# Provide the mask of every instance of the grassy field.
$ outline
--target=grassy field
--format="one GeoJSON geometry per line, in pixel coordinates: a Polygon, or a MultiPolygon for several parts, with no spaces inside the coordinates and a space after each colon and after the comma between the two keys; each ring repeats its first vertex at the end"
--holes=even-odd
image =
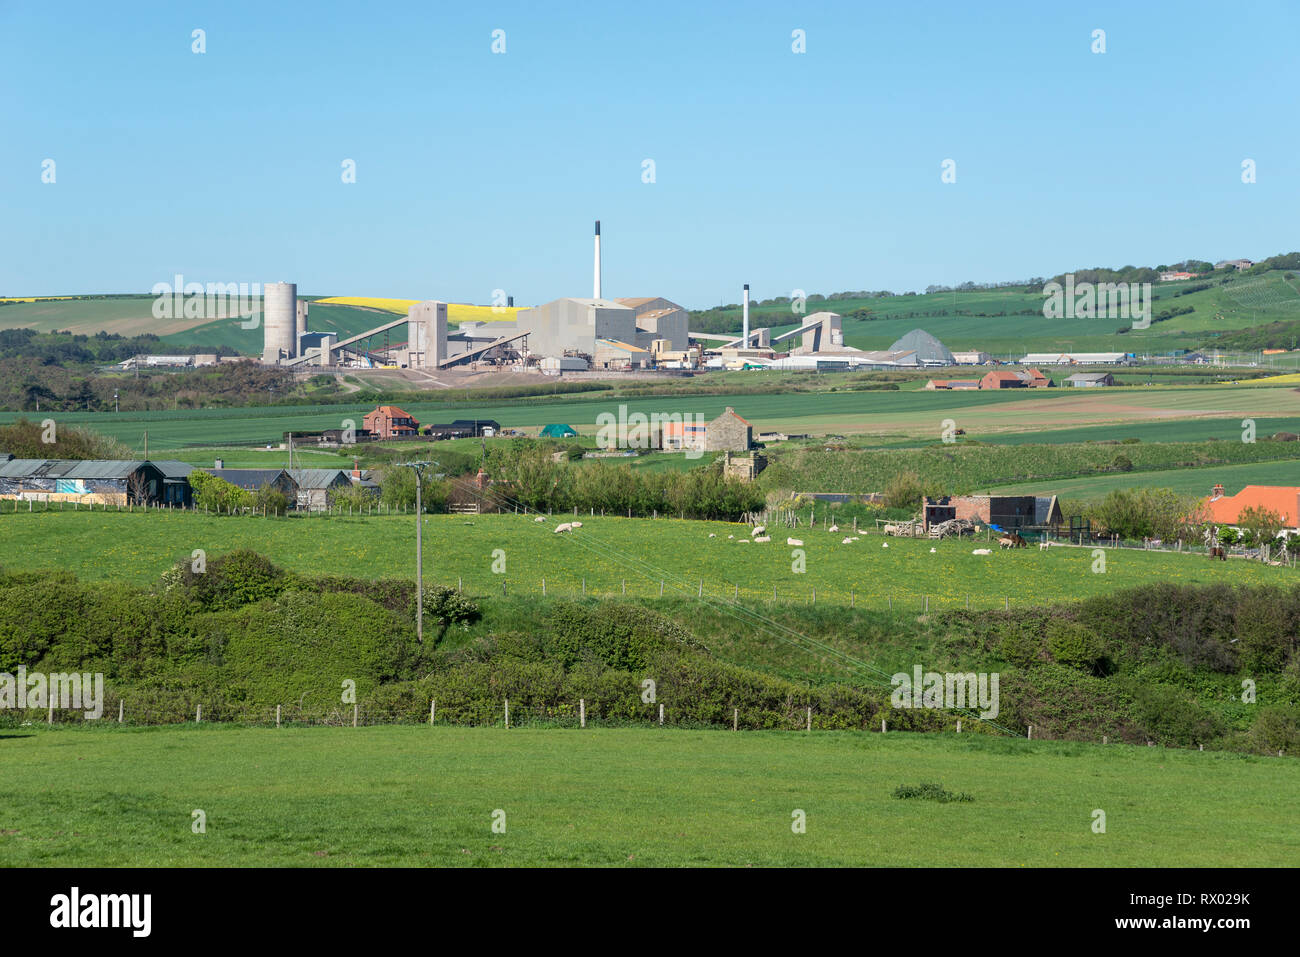
{"type": "Polygon", "coordinates": [[[1137,472],[1007,485],[988,490],[996,494],[1052,494],[1071,499],[1093,499],[1103,497],[1112,490],[1145,487],[1171,488],[1181,493],[1209,495],[1214,484],[1223,484],[1227,495],[1234,495],[1247,485],[1300,486],[1300,461],[1279,461],[1200,468],[1171,469],[1154,472],[1137,472]]]}
{"type": "MultiPolygon", "coordinates": [[[[1017,433],[1039,433],[1061,428],[1094,428],[1096,438],[1118,437],[1122,429],[1173,422],[1178,429],[1192,422],[1214,421],[1211,434],[1240,437],[1242,417],[1295,424],[1300,415],[1300,394],[1293,387],[1258,387],[1221,385],[1090,390],[1008,390],[1004,392],[965,392],[885,391],[699,395],[689,394],[631,398],[577,395],[476,402],[418,401],[401,405],[423,423],[458,418],[491,418],[508,428],[534,430],[551,423],[566,423],[585,433],[592,432],[601,413],[617,415],[621,405],[630,413],[700,414],[711,420],[731,405],[758,430],[936,440],[949,418],[971,438],[984,440],[1017,433]]],[[[279,406],[112,413],[58,413],[58,423],[84,425],[137,447],[148,429],[152,448],[175,448],[186,445],[279,442],[284,432],[338,428],[346,418],[358,422],[374,403],[279,406]]],[[[22,413],[0,413],[0,422],[12,421],[22,413]]]]}
{"type": "Polygon", "coordinates": [[[1300,851],[1292,821],[1300,811],[1300,764],[1294,761],[1163,749],[916,734],[727,732],[645,729],[521,729],[400,727],[276,729],[193,727],[22,731],[0,736],[5,763],[23,770],[0,780],[0,866],[503,866],[516,865],[675,866],[1290,866],[1300,851]],[[974,800],[949,804],[893,798],[897,786],[935,781],[974,800]],[[206,833],[192,833],[192,811],[206,814],[206,833]],[[1090,828],[1097,808],[1106,813],[1106,834],[1090,828]],[[806,834],[791,830],[796,809],[806,813],[806,834]],[[497,812],[504,812],[505,833],[491,830],[497,812]]]}
{"type": "MultiPolygon", "coordinates": [[[[1108,551],[1105,573],[1094,573],[1092,548],[997,550],[990,557],[970,554],[986,542],[910,540],[868,537],[847,546],[840,541],[849,531],[797,530],[792,534],[804,542],[806,571],[796,573],[784,530],[774,528],[772,543],[743,545],[728,537],[747,538],[748,526],[712,522],[584,517],[581,530],[561,536],[524,515],[426,516],[424,541],[426,581],[454,585],[460,578],[470,593],[538,595],[544,578],[550,595],[589,594],[627,595],[657,598],[661,579],[667,582],[664,595],[697,595],[702,580],[705,597],[763,602],[776,595],[781,602],[816,603],[904,609],[976,607],[1027,606],[1074,600],[1155,581],[1183,584],[1290,584],[1298,572],[1241,560],[1213,563],[1203,556],[1125,549],[1108,551]],[[496,549],[505,551],[505,574],[492,572],[496,549]]],[[[114,579],[146,584],[198,547],[212,557],[237,548],[253,548],[284,567],[306,573],[363,577],[414,578],[413,516],[298,518],[216,517],[190,513],[57,511],[0,513],[0,564],[17,569],[56,569],[89,580],[114,579]]]]}

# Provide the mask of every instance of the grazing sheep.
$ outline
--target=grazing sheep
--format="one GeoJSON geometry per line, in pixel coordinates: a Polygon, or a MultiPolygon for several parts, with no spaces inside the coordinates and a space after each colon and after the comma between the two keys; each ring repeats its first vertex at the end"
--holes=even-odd
{"type": "Polygon", "coordinates": [[[577,521],[570,523],[572,528],[574,529],[582,527],[582,523],[577,521]]]}
{"type": "Polygon", "coordinates": [[[835,533],[839,531],[838,525],[831,525],[828,530],[831,533],[835,533]]]}
{"type": "Polygon", "coordinates": [[[541,523],[546,521],[546,516],[538,515],[534,520],[535,523],[541,523]]]}
{"type": "Polygon", "coordinates": [[[751,531],[751,537],[756,537],[764,534],[766,530],[765,526],[760,525],[754,527],[751,531]]]}
{"type": "Polygon", "coordinates": [[[931,554],[937,553],[937,549],[933,547],[929,550],[931,554]]]}
{"type": "Polygon", "coordinates": [[[856,540],[852,537],[846,537],[842,539],[842,544],[847,544],[851,543],[856,540]]]}
{"type": "Polygon", "coordinates": [[[771,541],[770,536],[760,536],[752,540],[756,543],[766,543],[771,541]]]}
{"type": "Polygon", "coordinates": [[[888,543],[882,543],[882,548],[886,548],[886,550],[889,546],[888,543]]]}
{"type": "Polygon", "coordinates": [[[972,551],[972,555],[991,555],[992,551],[989,549],[976,549],[972,551]]]}
{"type": "Polygon", "coordinates": [[[708,538],[712,539],[716,537],[716,533],[709,533],[708,538]]]}
{"type": "Polygon", "coordinates": [[[555,533],[569,532],[573,527],[572,523],[563,523],[555,527],[554,532],[555,533]]]}
{"type": "Polygon", "coordinates": [[[803,542],[804,541],[792,538],[787,538],[787,546],[803,546],[803,542]]]}
{"type": "Polygon", "coordinates": [[[729,533],[728,538],[729,540],[734,539],[734,535],[730,535],[729,533]]]}
{"type": "Polygon", "coordinates": [[[892,536],[897,535],[898,531],[897,525],[888,524],[883,527],[883,534],[885,535],[892,536]]]}
{"type": "Polygon", "coordinates": [[[748,544],[750,543],[750,539],[741,539],[736,542],[739,544],[748,544]]]}

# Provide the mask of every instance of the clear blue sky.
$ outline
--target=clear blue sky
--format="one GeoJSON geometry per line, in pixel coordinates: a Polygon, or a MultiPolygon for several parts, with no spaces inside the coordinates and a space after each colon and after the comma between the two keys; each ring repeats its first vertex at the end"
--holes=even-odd
{"type": "Polygon", "coordinates": [[[201,282],[296,280],[302,293],[486,301],[501,287],[523,305],[590,292],[592,220],[603,220],[605,295],[664,295],[692,308],[738,300],[742,281],[759,297],[856,289],[920,289],[928,284],[1029,278],[1081,267],[1264,256],[1300,248],[1300,143],[1296,122],[1300,83],[1298,3],[785,3],[521,4],[208,2],[36,3],[0,0],[0,295],[143,292],[178,273],[201,282]],[[941,183],[941,161],[957,161],[957,183],[941,183]],[[1257,161],[1257,183],[1240,182],[1244,158],[1257,161]],[[341,183],[342,160],[356,160],[357,183],[341,183]],[[793,29],[806,30],[807,53],[791,53],[793,29]],[[56,184],[41,183],[41,162],[56,160],[56,184]],[[206,30],[206,54],[191,53],[193,29],[206,30]],[[1105,29],[1107,53],[1091,53],[1093,29],[1105,29]],[[506,30],[506,54],[493,55],[491,32],[506,30]],[[657,182],[641,183],[644,158],[655,160],[657,182]]]}

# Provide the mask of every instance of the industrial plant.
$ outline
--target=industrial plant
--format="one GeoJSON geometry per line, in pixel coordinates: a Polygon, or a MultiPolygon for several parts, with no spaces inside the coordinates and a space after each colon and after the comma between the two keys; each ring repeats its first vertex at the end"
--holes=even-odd
{"type": "Polygon", "coordinates": [[[598,371],[686,370],[764,368],[821,371],[873,368],[915,367],[928,364],[927,350],[901,341],[888,351],[864,351],[844,345],[841,315],[826,310],[795,319],[798,327],[775,334],[767,327],[751,328],[749,284],[743,286],[741,335],[737,336],[691,332],[686,308],[661,296],[606,298],[602,290],[600,221],[595,222],[591,297],[565,297],[519,311],[509,320],[460,323],[455,330],[448,329],[448,303],[432,299],[412,304],[406,314],[341,340],[334,334],[308,330],[309,302],[298,300],[296,283],[268,283],[264,288],[264,343],[262,361],[265,365],[329,367],[381,366],[431,371],[471,365],[534,371],[552,375],[598,371]]]}

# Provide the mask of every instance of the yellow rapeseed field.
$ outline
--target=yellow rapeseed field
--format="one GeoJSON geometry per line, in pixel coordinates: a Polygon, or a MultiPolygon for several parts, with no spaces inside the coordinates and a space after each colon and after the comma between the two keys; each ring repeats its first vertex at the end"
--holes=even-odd
{"type": "MultiPolygon", "coordinates": [[[[453,303],[448,303],[448,321],[451,325],[466,322],[516,322],[518,307],[498,307],[453,303]]],[[[333,304],[369,308],[401,315],[407,314],[410,306],[421,300],[374,297],[341,296],[320,299],[315,301],[324,304],[333,304]]]]}

